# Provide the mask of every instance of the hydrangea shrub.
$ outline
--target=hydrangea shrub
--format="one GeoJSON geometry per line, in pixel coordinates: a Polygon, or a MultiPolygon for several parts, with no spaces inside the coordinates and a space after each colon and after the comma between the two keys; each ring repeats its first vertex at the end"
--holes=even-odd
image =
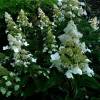
{"type": "MultiPolygon", "coordinates": [[[[18,16],[16,21],[14,21],[10,14],[7,12],[5,12],[5,21],[7,26],[6,31],[7,37],[9,44],[8,46],[3,46],[3,52],[5,53],[0,53],[2,56],[0,59],[0,92],[7,97],[11,96],[12,95],[17,95],[24,96],[24,90],[28,90],[27,87],[30,82],[31,88],[36,83],[38,88],[39,79],[41,83],[41,84],[45,84],[45,81],[51,81],[51,73],[53,73],[53,68],[55,68],[64,75],[62,76],[67,78],[65,79],[74,79],[74,75],[79,74],[77,75],[81,75],[85,74],[91,77],[94,75],[94,71],[89,67],[89,63],[91,62],[85,54],[87,52],[91,52],[91,50],[86,47],[85,42],[81,42],[80,39],[81,39],[83,35],[78,30],[74,20],[75,18],[84,14],[86,15],[86,12],[82,9],[81,5],[85,6],[84,5],[84,3],[77,2],[79,1],[77,0],[63,0],[61,4],[57,7],[57,5],[54,5],[53,8],[54,12],[53,16],[53,20],[52,22],[49,18],[40,7],[38,7],[37,12],[37,21],[34,27],[33,23],[29,22],[29,20],[26,13],[21,9],[18,16]],[[57,28],[60,24],[65,22],[66,26],[67,27],[63,27],[62,32],[63,33],[58,34],[54,33],[58,31],[57,28]],[[33,38],[34,42],[34,48],[31,48],[32,42],[31,40],[30,42],[31,35],[29,34],[34,34],[32,38],[33,38]],[[31,33],[30,30],[34,30],[34,33],[31,33]]],[[[52,85],[48,83],[47,85],[52,85]]],[[[36,92],[40,90],[35,90],[36,92]]]]}

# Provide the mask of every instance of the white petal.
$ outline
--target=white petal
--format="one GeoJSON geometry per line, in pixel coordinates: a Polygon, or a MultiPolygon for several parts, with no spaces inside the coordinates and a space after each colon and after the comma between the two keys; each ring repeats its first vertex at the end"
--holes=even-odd
{"type": "Polygon", "coordinates": [[[85,3],[84,2],[80,2],[81,7],[82,6],[85,6],[85,3]]]}
{"type": "Polygon", "coordinates": [[[43,52],[45,52],[49,49],[47,47],[44,47],[43,52]]]}
{"type": "Polygon", "coordinates": [[[20,50],[16,47],[12,47],[12,48],[14,51],[14,52],[18,53],[19,51],[20,50]]]}
{"type": "Polygon", "coordinates": [[[32,62],[36,63],[37,59],[33,58],[32,57],[32,62]]]}
{"type": "Polygon", "coordinates": [[[67,78],[73,78],[73,76],[70,70],[68,70],[65,74],[67,78]]]}
{"type": "Polygon", "coordinates": [[[72,68],[71,70],[73,74],[77,74],[82,75],[82,70],[78,67],[74,67],[76,68],[72,68]]]}
{"type": "Polygon", "coordinates": [[[91,50],[87,48],[86,51],[91,53],[91,50]]]}
{"type": "Polygon", "coordinates": [[[4,46],[3,49],[3,50],[7,50],[8,48],[8,46],[4,46]]]}
{"type": "Polygon", "coordinates": [[[60,56],[58,52],[56,52],[56,53],[51,55],[51,59],[52,61],[57,60],[61,59],[60,58],[60,56]]]}
{"type": "Polygon", "coordinates": [[[24,42],[24,45],[26,46],[30,45],[26,42],[24,42]]]}
{"type": "Polygon", "coordinates": [[[85,62],[90,63],[88,62],[92,62],[88,59],[85,59],[85,62]]]}
{"type": "Polygon", "coordinates": [[[69,35],[63,34],[59,36],[58,35],[59,40],[63,43],[68,39],[71,37],[67,36],[69,35]]]}
{"type": "Polygon", "coordinates": [[[79,38],[81,38],[83,35],[79,32],[77,31],[75,35],[79,38]]]}
{"type": "Polygon", "coordinates": [[[5,19],[6,21],[11,20],[12,20],[12,19],[9,13],[5,12],[5,19]]]}
{"type": "Polygon", "coordinates": [[[87,65],[89,64],[86,64],[83,69],[82,69],[84,73],[91,77],[94,75],[94,71],[87,65]]]}

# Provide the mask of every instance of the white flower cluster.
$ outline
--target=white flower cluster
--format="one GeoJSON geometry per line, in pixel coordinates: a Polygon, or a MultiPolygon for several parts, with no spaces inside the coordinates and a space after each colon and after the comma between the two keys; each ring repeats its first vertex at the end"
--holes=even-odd
{"type": "Polygon", "coordinates": [[[80,74],[78,75],[86,74],[90,77],[92,77],[94,75],[94,71],[90,68],[88,64],[85,64],[83,68],[79,68],[78,66],[76,67],[74,67],[68,70],[68,72],[67,70],[65,74],[67,78],[74,78],[73,75],[74,74],[80,74]]]}
{"type": "Polygon", "coordinates": [[[27,51],[23,49],[20,49],[22,50],[18,53],[15,53],[14,55],[15,65],[19,66],[24,65],[25,68],[28,68],[31,63],[36,63],[36,60],[38,59],[33,58],[32,54],[31,54],[27,51]]]}
{"type": "Polygon", "coordinates": [[[99,29],[98,25],[99,23],[98,19],[96,18],[98,17],[93,17],[95,18],[90,19],[90,21],[89,21],[91,26],[95,31],[99,29]]]}
{"type": "Polygon", "coordinates": [[[8,50],[9,48],[9,46],[7,45],[5,46],[3,46],[3,50],[8,50]]]}
{"type": "Polygon", "coordinates": [[[64,30],[65,34],[63,34],[58,37],[60,39],[61,43],[63,43],[67,41],[72,41],[73,40],[81,49],[83,53],[87,52],[91,52],[91,50],[86,47],[85,42],[81,43],[80,41],[80,37],[81,39],[83,35],[79,32],[78,31],[76,25],[75,25],[73,20],[69,21],[67,26],[64,30]]]}
{"type": "MultiPolygon", "coordinates": [[[[56,19],[57,17],[53,16],[55,17],[54,23],[53,21],[52,23],[42,10],[41,8],[38,8],[38,14],[39,20],[37,24],[40,29],[42,37],[43,45],[43,52],[41,53],[48,52],[50,56],[51,66],[55,66],[59,69],[58,70],[62,69],[66,69],[65,76],[68,78],[74,78],[74,74],[83,75],[81,74],[86,74],[91,77],[95,74],[94,73],[93,70],[89,67],[89,63],[92,62],[85,56],[84,56],[86,52],[91,52],[91,50],[87,48],[84,42],[82,44],[80,41],[80,37],[81,39],[83,35],[79,32],[73,20],[70,20],[64,30],[64,34],[63,34],[59,36],[58,37],[61,43],[61,44],[57,43],[56,38],[52,31],[53,31],[54,27],[57,26],[59,23],[60,22],[64,21],[65,17],[63,16],[69,16],[71,19],[77,15],[80,16],[84,14],[86,15],[86,13],[82,7],[83,6],[85,6],[86,5],[82,2],[77,1],[79,0],[62,0],[62,4],[60,0],[60,5],[62,5],[62,12],[57,14],[59,15],[58,20],[56,19]],[[55,20],[56,20],[58,21],[58,24],[56,25],[55,26],[56,22],[55,20]],[[59,44],[59,48],[58,46],[59,44]]],[[[7,89],[10,87],[14,87],[14,91],[18,91],[20,87],[19,83],[21,80],[18,76],[22,75],[24,71],[25,75],[28,70],[29,66],[33,65],[37,63],[37,59],[33,57],[33,56],[30,52],[25,49],[29,45],[24,34],[22,32],[22,27],[26,27],[27,26],[32,28],[32,24],[28,22],[28,18],[25,15],[24,11],[22,9],[17,19],[17,24],[14,22],[10,15],[6,12],[5,15],[5,20],[7,24],[7,28],[6,33],[8,33],[9,48],[8,46],[4,46],[3,49],[4,50],[11,49],[13,52],[13,56],[14,62],[10,63],[11,65],[14,69],[14,73],[12,72],[7,76],[3,76],[2,79],[3,79],[5,83],[3,84],[8,88],[2,87],[0,87],[0,92],[8,97],[12,94],[12,91],[8,91],[7,89]],[[13,78],[10,79],[9,80],[8,76],[13,77],[13,78]],[[13,79],[14,79],[15,84],[13,84],[13,79]]],[[[39,70],[36,75],[41,75],[41,74],[49,79],[49,75],[50,71],[44,72],[41,70],[39,70]]],[[[55,5],[55,11],[59,10],[55,5]]],[[[96,22],[93,24],[95,27],[96,22]]]]}
{"type": "MultiPolygon", "coordinates": [[[[75,15],[79,16],[83,15],[87,15],[86,11],[81,7],[86,5],[83,3],[85,2],[80,2],[77,0],[62,0],[62,9],[63,13],[66,17],[73,18],[77,16],[75,15]]],[[[61,1],[59,2],[60,4],[61,6],[61,1]]]]}
{"type": "Polygon", "coordinates": [[[5,13],[5,21],[8,22],[9,20],[13,20],[12,19],[10,15],[10,13],[9,15],[6,11],[5,13]]]}
{"type": "Polygon", "coordinates": [[[24,35],[22,33],[20,29],[19,31],[17,26],[13,21],[13,20],[10,15],[6,12],[5,15],[5,17],[7,24],[11,25],[10,24],[10,23],[14,23],[14,27],[12,26],[13,27],[8,26],[8,33],[9,31],[8,38],[10,49],[14,51],[14,57],[15,63],[11,65],[13,65],[13,67],[17,65],[22,65],[27,68],[32,62],[36,63],[36,59],[34,58],[33,58],[32,54],[29,53],[29,52],[22,48],[22,47],[27,46],[29,45],[26,40],[24,35]],[[14,31],[16,34],[13,34],[14,31]],[[9,30],[10,28],[13,30],[9,30]],[[17,33],[18,31],[20,33],[17,33]],[[16,31],[17,29],[17,32],[16,31]]]}
{"type": "Polygon", "coordinates": [[[62,43],[66,42],[67,41],[73,40],[76,44],[79,44],[80,41],[79,40],[82,36],[83,35],[79,32],[78,31],[76,25],[75,25],[73,20],[71,20],[70,22],[69,20],[67,27],[66,26],[64,30],[65,34],[63,34],[58,37],[62,43]]]}
{"type": "Polygon", "coordinates": [[[20,78],[15,75],[15,73],[11,72],[10,72],[8,76],[3,76],[2,78],[5,82],[5,84],[1,87],[0,88],[0,92],[7,97],[12,96],[10,95],[14,92],[12,91],[7,89],[10,88],[14,88],[14,91],[18,91],[20,87],[19,82],[20,82],[20,78]],[[14,78],[14,83],[15,83],[17,84],[13,84],[13,80],[14,78]]]}
{"type": "Polygon", "coordinates": [[[38,25],[42,31],[44,28],[44,33],[41,34],[44,34],[44,38],[43,39],[44,43],[43,47],[44,45],[43,52],[46,52],[49,51],[47,52],[51,54],[53,50],[55,53],[57,50],[55,49],[59,46],[57,44],[56,46],[56,41],[55,37],[52,32],[52,27],[56,25],[49,20],[49,19],[42,10],[41,8],[38,8],[38,12],[39,16],[38,16],[40,19],[40,24],[38,25]]]}
{"type": "Polygon", "coordinates": [[[62,0],[58,0],[58,5],[61,6],[62,4],[62,0]]]}
{"type": "MultiPolygon", "coordinates": [[[[54,10],[53,20],[54,18],[54,25],[57,26],[55,23],[61,22],[65,20],[64,14],[60,11],[60,8],[56,5],[52,6],[54,7],[53,11],[54,10]]],[[[60,0],[60,4],[61,6],[61,2],[60,0]]]]}
{"type": "Polygon", "coordinates": [[[17,21],[19,24],[20,25],[26,27],[24,26],[32,27],[32,23],[29,23],[27,16],[25,16],[26,14],[25,13],[21,8],[21,10],[17,19],[17,21]]]}
{"type": "Polygon", "coordinates": [[[53,54],[51,54],[51,60],[54,61],[61,59],[60,58],[60,56],[58,52],[57,52],[53,54]]]}
{"type": "Polygon", "coordinates": [[[24,26],[22,25],[29,26],[28,20],[27,17],[24,16],[24,13],[21,9],[20,16],[18,19],[17,24],[13,21],[12,17],[6,12],[5,13],[5,20],[7,24],[7,31],[6,29],[7,36],[9,43],[9,47],[8,45],[3,47],[3,50],[5,50],[9,49],[13,51],[12,54],[13,52],[13,59],[14,61],[10,63],[13,68],[14,66],[14,68],[13,72],[11,72],[7,70],[8,72],[8,74],[3,76],[0,81],[1,81],[3,85],[1,86],[0,87],[0,92],[7,97],[11,96],[14,93],[12,92],[17,92],[20,88],[21,84],[20,83],[21,79],[19,78],[20,76],[23,72],[25,73],[27,72],[29,67],[31,67],[31,64],[33,64],[37,62],[37,59],[33,57],[33,56],[30,52],[25,49],[29,45],[24,34],[23,35],[21,27],[24,26]],[[21,18],[20,17],[22,17],[26,18],[24,20],[20,20],[21,18]],[[24,21],[25,20],[25,23],[24,21]]]}
{"type": "Polygon", "coordinates": [[[47,26],[51,24],[50,23],[49,19],[42,10],[41,8],[38,8],[38,15],[39,13],[38,17],[40,18],[40,25],[38,25],[41,29],[42,31],[45,27],[49,27],[47,26]]]}
{"type": "Polygon", "coordinates": [[[80,47],[83,53],[90,52],[91,54],[91,50],[87,47],[86,46],[85,42],[83,42],[79,44],[80,47]]]}
{"type": "MultiPolygon", "coordinates": [[[[87,52],[91,52],[90,49],[87,48],[84,42],[82,44],[80,41],[81,36],[82,38],[82,34],[79,32],[78,31],[76,25],[75,25],[73,20],[69,21],[67,26],[64,30],[65,34],[60,35],[58,38],[60,39],[61,43],[62,43],[60,48],[66,48],[64,46],[65,42],[69,41],[73,41],[76,45],[77,43],[77,45],[81,50],[82,52],[81,53],[83,54],[87,52]]],[[[85,61],[83,61],[82,65],[81,63],[81,68],[77,63],[76,66],[77,64],[76,68],[74,65],[70,66],[68,66],[68,70],[65,74],[67,78],[73,78],[73,74],[80,74],[78,75],[86,74],[91,77],[92,75],[93,77],[94,73],[92,69],[90,68],[89,67],[88,63],[91,62],[89,59],[85,59],[85,61]]]]}

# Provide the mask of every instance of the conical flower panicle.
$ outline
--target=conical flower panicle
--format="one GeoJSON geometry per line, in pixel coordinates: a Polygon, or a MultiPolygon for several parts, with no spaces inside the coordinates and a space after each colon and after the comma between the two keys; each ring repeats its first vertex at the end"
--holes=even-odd
{"type": "MultiPolygon", "coordinates": [[[[2,67],[0,68],[3,69],[5,73],[2,73],[2,77],[3,76],[0,80],[1,84],[0,82],[0,92],[7,97],[11,96],[12,94],[17,93],[20,88],[21,91],[22,86],[23,86],[20,81],[22,80],[20,79],[21,77],[23,82],[24,79],[22,77],[23,74],[29,73],[31,72],[28,72],[30,67],[31,69],[36,63],[37,58],[36,60],[31,53],[24,48],[22,47],[27,47],[25,46],[29,45],[25,39],[25,35],[22,32],[21,26],[20,28],[16,23],[15,23],[10,15],[10,13],[9,15],[6,11],[5,15],[5,19],[7,26],[7,33],[9,44],[9,50],[10,48],[13,52],[13,58],[12,56],[13,62],[10,62],[10,65],[12,68],[10,71],[9,69],[9,71],[2,67]],[[13,69],[13,71],[11,71],[11,70],[13,69]],[[4,85],[1,85],[2,84],[4,85]]],[[[26,79],[27,81],[27,78],[26,79]]]]}
{"type": "Polygon", "coordinates": [[[55,47],[56,42],[55,37],[52,33],[52,30],[49,30],[47,34],[47,37],[46,44],[48,48],[49,51],[50,49],[54,51],[56,51],[56,45],[55,47]]]}
{"type": "Polygon", "coordinates": [[[9,34],[8,35],[8,39],[10,46],[14,51],[14,52],[18,52],[21,48],[21,46],[27,46],[28,44],[26,40],[23,38],[25,37],[23,33],[22,32],[21,26],[19,29],[18,25],[15,24],[17,23],[15,23],[10,15],[10,13],[9,15],[6,11],[5,16],[5,20],[7,24],[7,31],[9,34]]]}
{"type": "Polygon", "coordinates": [[[38,8],[38,16],[40,19],[40,21],[41,27],[45,27],[51,24],[50,20],[49,19],[45,14],[41,8],[38,8]]]}
{"type": "MultiPolygon", "coordinates": [[[[20,67],[23,66],[21,71],[22,71],[26,72],[28,67],[33,61],[34,58],[32,56],[28,51],[23,48],[23,46],[28,46],[29,45],[25,39],[25,37],[22,32],[21,30],[21,26],[20,29],[19,29],[17,25],[12,19],[13,18],[7,17],[11,15],[7,14],[9,13],[5,14],[6,21],[8,28],[7,26],[8,33],[9,31],[8,37],[9,45],[11,49],[12,49],[14,53],[13,56],[15,58],[13,58],[15,61],[13,65],[13,68],[14,66],[17,72],[17,69],[20,70],[20,67]],[[10,26],[9,27],[10,23],[15,23],[13,24],[17,27],[10,26]],[[16,31],[17,28],[18,31],[16,31]],[[23,70],[24,67],[25,70],[23,70]],[[14,33],[16,34],[13,34],[14,33]]],[[[33,62],[36,63],[36,62],[37,61],[33,62]]]]}
{"type": "Polygon", "coordinates": [[[69,21],[67,26],[64,28],[64,33],[66,34],[63,34],[58,37],[62,43],[68,41],[72,40],[71,41],[73,40],[75,43],[79,44],[79,39],[82,38],[82,34],[79,32],[78,31],[76,25],[75,25],[73,20],[69,21]]]}
{"type": "Polygon", "coordinates": [[[6,32],[7,32],[13,35],[18,35],[16,34],[21,32],[21,28],[19,29],[15,22],[13,20],[11,16],[11,15],[6,12],[5,13],[5,21],[7,24],[7,28],[6,32]]]}
{"type": "Polygon", "coordinates": [[[79,32],[78,31],[76,25],[75,25],[73,20],[69,21],[67,26],[64,30],[65,34],[69,35],[68,34],[71,36],[69,37],[77,38],[81,38],[82,36],[83,35],[79,32]]]}
{"type": "Polygon", "coordinates": [[[56,45],[56,41],[55,37],[52,32],[52,23],[42,10],[43,9],[39,8],[38,9],[39,16],[38,16],[40,19],[40,24],[38,25],[40,28],[42,32],[43,30],[44,38],[43,36],[44,45],[43,43],[44,47],[43,52],[50,51],[48,52],[56,51],[56,47],[55,43],[56,45]]]}
{"type": "Polygon", "coordinates": [[[29,21],[27,17],[25,12],[23,12],[25,11],[21,9],[21,10],[17,19],[17,23],[21,26],[19,27],[24,27],[29,26],[27,27],[32,27],[32,23],[29,23],[29,21]]]}
{"type": "Polygon", "coordinates": [[[56,5],[53,6],[53,12],[54,10],[53,15],[54,23],[57,24],[61,24],[58,22],[61,22],[65,20],[63,13],[61,12],[59,7],[56,5]]]}
{"type": "Polygon", "coordinates": [[[22,34],[21,29],[19,29],[15,22],[13,20],[11,16],[9,16],[11,15],[6,12],[5,15],[5,20],[7,24],[7,26],[8,38],[9,44],[11,49],[15,51],[13,52],[18,52],[19,49],[20,51],[22,44],[22,43],[20,39],[22,39],[21,32],[22,34]],[[19,37],[21,38],[18,38],[19,37]]]}
{"type": "Polygon", "coordinates": [[[77,17],[82,15],[87,15],[85,10],[83,9],[82,6],[85,6],[85,4],[83,2],[79,2],[78,0],[62,0],[62,11],[66,18],[67,17],[67,18],[74,18],[74,17],[77,17]],[[84,5],[83,5],[84,4],[84,5]]]}
{"type": "Polygon", "coordinates": [[[10,14],[7,13],[9,12],[5,12],[5,20],[6,22],[11,21],[13,20],[10,14]]]}
{"type": "Polygon", "coordinates": [[[74,74],[78,74],[82,75],[83,74],[88,74],[86,75],[90,76],[94,75],[93,70],[89,68],[88,64],[89,62],[88,58],[86,57],[85,52],[89,51],[88,52],[90,51],[88,50],[90,49],[86,48],[85,43],[81,43],[80,40],[80,39],[82,36],[83,35],[79,32],[78,31],[76,25],[75,25],[73,20],[69,21],[67,26],[64,30],[64,34],[60,35],[58,38],[60,39],[61,43],[61,45],[59,49],[60,49],[61,62],[63,63],[64,67],[68,69],[68,71],[64,74],[68,77],[66,78],[73,78],[72,75],[74,74]],[[87,64],[88,68],[89,69],[92,71],[85,71],[87,67],[86,66],[87,64]]]}
{"type": "Polygon", "coordinates": [[[81,44],[80,40],[82,37],[83,36],[82,33],[79,32],[76,25],[75,24],[73,20],[72,20],[68,22],[68,24],[64,29],[65,34],[60,35],[58,38],[60,39],[61,43],[63,43],[67,41],[73,41],[75,43],[81,48],[82,52],[85,52],[83,53],[87,52],[91,52],[90,49],[87,48],[85,44],[85,42],[82,42],[81,44]]]}

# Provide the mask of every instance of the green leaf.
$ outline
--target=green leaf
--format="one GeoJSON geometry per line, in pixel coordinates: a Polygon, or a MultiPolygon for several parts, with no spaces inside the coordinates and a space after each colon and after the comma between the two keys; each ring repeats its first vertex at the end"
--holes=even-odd
{"type": "Polygon", "coordinates": [[[78,89],[80,87],[85,87],[90,88],[96,90],[100,90],[100,84],[96,79],[95,77],[90,77],[86,75],[82,75],[84,76],[77,77],[76,76],[75,81],[77,84],[78,89]]]}
{"type": "Polygon", "coordinates": [[[2,53],[0,53],[0,61],[4,59],[5,57],[6,56],[2,53]]]}
{"type": "Polygon", "coordinates": [[[8,75],[9,73],[9,71],[5,68],[1,66],[0,67],[0,76],[8,75]]]}
{"type": "Polygon", "coordinates": [[[44,0],[45,3],[51,5],[49,4],[53,5],[51,4],[56,4],[57,2],[57,0],[44,0]]]}

